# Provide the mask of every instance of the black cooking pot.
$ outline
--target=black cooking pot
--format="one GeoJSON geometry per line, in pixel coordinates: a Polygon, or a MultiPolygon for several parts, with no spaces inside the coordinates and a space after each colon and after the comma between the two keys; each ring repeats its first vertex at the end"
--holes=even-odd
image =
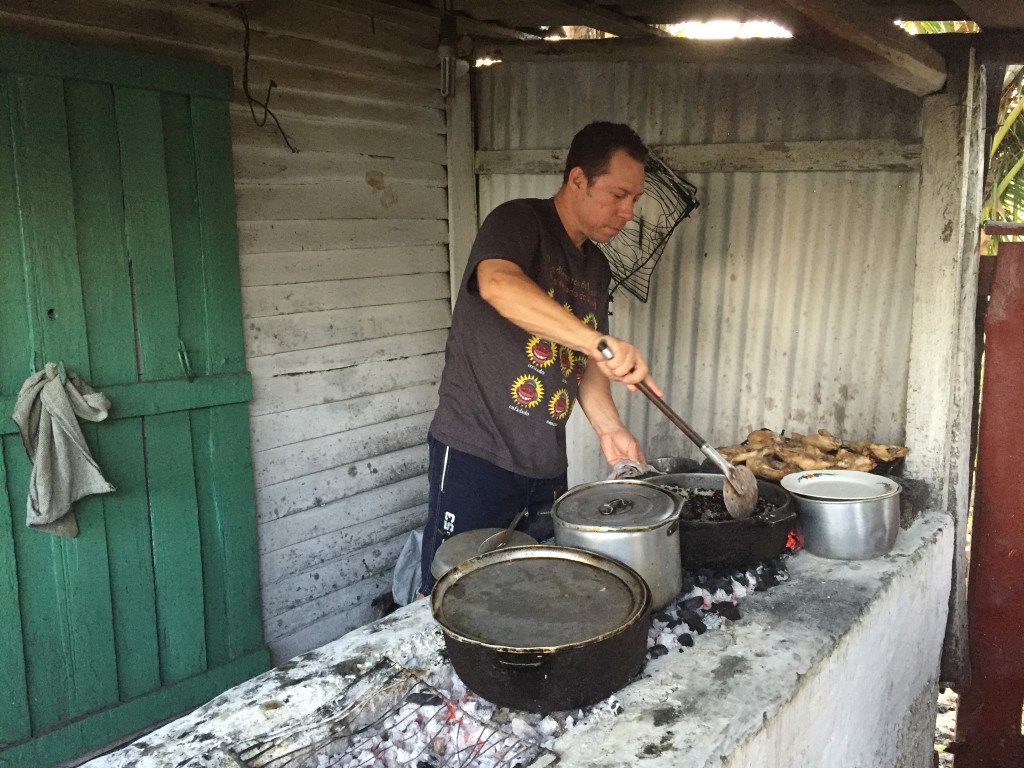
{"type": "MultiPolygon", "coordinates": [[[[778,556],[785,550],[789,534],[795,526],[796,516],[789,491],[760,478],[757,482],[759,500],[764,500],[769,508],[744,520],[705,521],[680,519],[680,542],[682,567],[686,569],[747,567],[778,556]]],[[[669,490],[682,489],[679,493],[686,505],[690,492],[697,490],[723,490],[724,478],[721,474],[707,473],[684,473],[644,477],[645,482],[661,485],[669,490]]]]}
{"type": "Polygon", "coordinates": [[[431,592],[431,609],[442,630],[448,655],[456,672],[470,690],[497,705],[538,713],[580,708],[604,699],[631,681],[644,662],[650,619],[651,592],[642,578],[630,567],[599,554],[574,548],[549,546],[528,546],[498,550],[467,560],[445,574],[431,592]]]}

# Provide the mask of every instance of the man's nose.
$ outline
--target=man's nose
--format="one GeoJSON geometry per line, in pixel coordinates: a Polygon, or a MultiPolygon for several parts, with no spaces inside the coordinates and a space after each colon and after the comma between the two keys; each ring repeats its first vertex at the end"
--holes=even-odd
{"type": "Polygon", "coordinates": [[[626,199],[620,207],[620,216],[627,221],[633,220],[635,214],[634,213],[635,203],[630,199],[626,199]]]}

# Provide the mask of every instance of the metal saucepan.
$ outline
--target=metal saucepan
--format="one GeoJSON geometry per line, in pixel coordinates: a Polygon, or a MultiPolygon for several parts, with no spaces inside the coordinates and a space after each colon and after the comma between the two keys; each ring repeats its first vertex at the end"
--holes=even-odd
{"type": "Polygon", "coordinates": [[[651,605],[650,591],[641,576],[628,566],[593,552],[556,546],[531,546],[497,549],[463,562],[443,575],[430,595],[432,613],[442,629],[446,649],[455,671],[470,690],[494,704],[532,712],[547,712],[581,708],[607,697],[628,683],[640,669],[645,657],[651,605]]]}
{"type": "Polygon", "coordinates": [[[869,499],[852,499],[842,500],[815,498],[794,493],[793,498],[796,506],[798,528],[803,536],[804,546],[811,553],[825,558],[849,560],[870,559],[888,553],[894,545],[900,528],[900,502],[901,486],[893,481],[894,490],[888,494],[869,499]]]}
{"type": "MultiPolygon", "coordinates": [[[[431,573],[435,580],[440,579],[450,569],[467,560],[480,554],[480,548],[488,539],[505,531],[507,529],[493,528],[476,529],[453,535],[442,543],[435,554],[431,563],[431,573]]],[[[521,531],[514,530],[509,534],[506,547],[513,547],[534,545],[538,543],[535,538],[521,531]]]]}
{"type": "Polygon", "coordinates": [[[594,551],[623,562],[637,571],[644,578],[651,590],[653,608],[663,607],[677,597],[682,588],[678,519],[679,501],[670,491],[640,480],[609,480],[581,485],[571,489],[556,500],[552,508],[556,544],[594,551]]]}

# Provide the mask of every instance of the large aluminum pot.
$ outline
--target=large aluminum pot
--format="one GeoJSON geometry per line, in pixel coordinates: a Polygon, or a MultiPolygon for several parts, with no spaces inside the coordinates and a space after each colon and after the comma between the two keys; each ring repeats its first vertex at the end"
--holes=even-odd
{"type": "Polygon", "coordinates": [[[829,500],[793,494],[797,510],[797,525],[803,537],[804,547],[811,553],[826,558],[848,560],[870,559],[888,553],[894,545],[899,531],[900,509],[900,486],[890,495],[865,500],[829,500]]]}
{"type": "Polygon", "coordinates": [[[455,671],[470,690],[494,704],[532,712],[547,712],[581,708],[605,698],[630,682],[645,660],[650,619],[650,591],[641,576],[625,565],[596,553],[562,547],[537,545],[496,550],[462,562],[442,576],[430,595],[432,612],[441,627],[447,651],[455,671]]]}
{"type": "Polygon", "coordinates": [[[552,508],[556,544],[600,553],[624,563],[637,571],[651,588],[653,608],[663,607],[677,597],[682,588],[682,573],[679,543],[679,500],[670,492],[641,480],[615,480],[594,482],[575,487],[556,499],[552,508]]]}
{"type": "Polygon", "coordinates": [[[803,536],[805,548],[811,553],[827,558],[853,560],[873,558],[887,553],[894,545],[899,529],[901,485],[885,476],[847,470],[829,469],[791,473],[780,482],[792,495],[796,506],[798,527],[803,536]]]}

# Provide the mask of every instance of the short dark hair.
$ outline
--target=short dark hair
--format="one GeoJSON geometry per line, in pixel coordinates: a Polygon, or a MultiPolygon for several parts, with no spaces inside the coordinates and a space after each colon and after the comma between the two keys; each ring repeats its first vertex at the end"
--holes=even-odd
{"type": "Polygon", "coordinates": [[[637,133],[627,125],[601,121],[589,123],[574,136],[569,149],[563,174],[563,184],[567,181],[572,168],[579,166],[590,181],[607,172],[611,157],[617,150],[623,150],[631,157],[641,163],[646,164],[650,152],[637,133]]]}

